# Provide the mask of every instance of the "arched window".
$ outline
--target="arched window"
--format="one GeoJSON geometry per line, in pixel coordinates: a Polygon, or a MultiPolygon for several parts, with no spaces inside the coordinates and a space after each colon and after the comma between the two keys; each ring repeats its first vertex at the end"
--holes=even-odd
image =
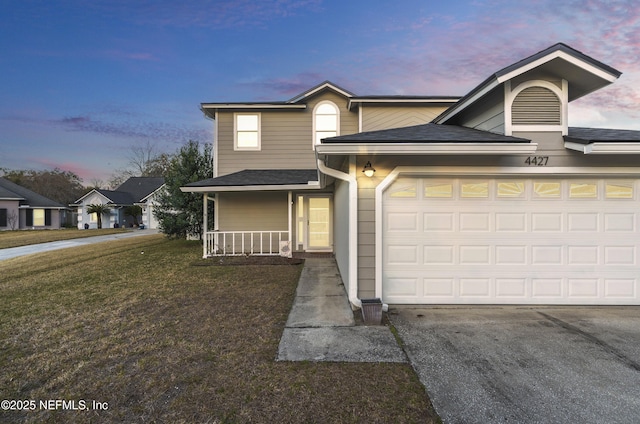
{"type": "Polygon", "coordinates": [[[329,101],[319,102],[314,109],[313,123],[314,127],[314,146],[320,143],[323,138],[333,137],[339,135],[339,109],[335,104],[329,101]]]}

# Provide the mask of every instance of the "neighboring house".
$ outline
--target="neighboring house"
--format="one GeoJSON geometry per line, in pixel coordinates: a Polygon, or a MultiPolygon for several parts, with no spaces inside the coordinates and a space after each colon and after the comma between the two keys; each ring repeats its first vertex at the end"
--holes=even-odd
{"type": "Polygon", "coordinates": [[[4,178],[0,178],[0,230],[37,229],[61,229],[71,218],[71,213],[68,207],[54,201],[10,181],[4,178]]]}
{"type": "Polygon", "coordinates": [[[95,213],[90,215],[87,211],[88,206],[94,204],[108,205],[109,212],[102,216],[102,228],[131,227],[136,223],[147,228],[157,228],[157,221],[153,214],[155,202],[155,197],[164,185],[164,179],[160,177],[131,177],[114,190],[93,189],[79,199],[72,205],[78,208],[78,229],[97,229],[97,217],[95,213]],[[142,209],[142,214],[135,218],[126,215],[125,211],[127,206],[139,205],[142,209]]]}
{"type": "Polygon", "coordinates": [[[267,252],[288,247],[295,252],[333,251],[351,302],[358,308],[361,299],[377,297],[390,304],[640,304],[640,131],[568,127],[568,103],[614,82],[622,73],[566,45],[559,43],[495,73],[464,97],[358,96],[327,82],[283,103],[204,103],[201,110],[214,121],[214,178],[186,185],[182,190],[203,194],[206,203],[215,201],[215,217],[208,217],[202,255],[267,252]]]}

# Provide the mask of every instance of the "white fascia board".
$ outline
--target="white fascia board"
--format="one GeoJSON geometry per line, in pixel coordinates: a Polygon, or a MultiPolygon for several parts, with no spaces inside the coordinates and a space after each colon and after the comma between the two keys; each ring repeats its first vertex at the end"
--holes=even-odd
{"type": "Polygon", "coordinates": [[[537,150],[537,143],[499,143],[480,142],[476,143],[414,143],[410,144],[388,143],[350,144],[323,144],[315,147],[319,155],[363,154],[396,155],[437,155],[450,154],[454,155],[471,154],[534,154],[537,150]]]}
{"type": "MultiPolygon", "coordinates": [[[[640,167],[542,167],[538,166],[526,167],[514,166],[516,167],[499,166],[491,167],[454,166],[450,167],[444,166],[429,167],[421,166],[398,166],[388,175],[392,178],[398,174],[407,174],[427,176],[515,176],[541,175],[564,176],[599,176],[640,175],[640,167]]],[[[382,186],[382,190],[387,186],[382,186]]]]}
{"type": "Polygon", "coordinates": [[[352,97],[352,94],[345,91],[339,88],[332,84],[327,82],[308,91],[303,93],[300,95],[288,101],[288,103],[295,103],[304,98],[306,98],[326,88],[330,88],[348,98],[352,97]]]}
{"type": "Polygon", "coordinates": [[[430,104],[430,103],[437,104],[447,103],[454,104],[458,102],[460,98],[452,99],[447,99],[427,98],[419,99],[421,98],[401,99],[402,98],[394,99],[390,98],[384,99],[379,99],[371,98],[369,99],[349,99],[347,108],[351,110],[354,104],[380,103],[405,104],[419,103],[423,103],[430,104]]]}
{"type": "Polygon", "coordinates": [[[309,182],[308,184],[284,185],[268,185],[246,186],[216,186],[194,187],[182,187],[179,189],[183,192],[199,193],[218,192],[236,192],[259,191],[282,191],[315,190],[322,188],[318,182],[309,182]]]}
{"type": "Polygon", "coordinates": [[[640,143],[631,142],[609,143],[611,142],[603,143],[598,143],[598,142],[587,144],[583,144],[572,142],[565,142],[564,144],[565,148],[581,152],[585,154],[640,154],[640,143]]]}
{"type": "Polygon", "coordinates": [[[139,202],[142,203],[146,202],[146,201],[157,193],[167,185],[163,183],[162,185],[152,192],[140,200],[139,202]]]}
{"type": "Polygon", "coordinates": [[[464,103],[459,103],[453,106],[450,111],[445,113],[438,121],[433,121],[436,123],[442,123],[461,112],[494,89],[500,85],[500,84],[496,78],[486,85],[480,90],[472,96],[464,100],[464,103]]]}
{"type": "Polygon", "coordinates": [[[218,104],[215,103],[211,104],[204,104],[200,107],[204,110],[211,109],[215,110],[220,109],[229,109],[238,110],[247,109],[251,110],[264,109],[306,109],[306,104],[257,104],[245,103],[247,104],[239,103],[226,103],[218,104]]]}
{"type": "Polygon", "coordinates": [[[527,64],[497,78],[497,82],[500,83],[510,80],[543,64],[556,58],[560,58],[597,76],[611,83],[617,80],[616,76],[604,71],[603,70],[577,58],[562,51],[556,51],[527,64]]]}

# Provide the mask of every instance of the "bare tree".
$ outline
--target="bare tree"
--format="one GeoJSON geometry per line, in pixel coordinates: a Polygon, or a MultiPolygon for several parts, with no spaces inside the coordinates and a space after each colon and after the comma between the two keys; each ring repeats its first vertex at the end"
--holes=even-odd
{"type": "Polygon", "coordinates": [[[11,230],[16,230],[18,225],[18,215],[15,210],[12,210],[7,216],[7,222],[11,230]]]}
{"type": "Polygon", "coordinates": [[[141,145],[134,145],[130,147],[128,159],[129,159],[129,165],[132,169],[133,174],[140,176],[147,176],[149,166],[159,155],[157,145],[147,140],[145,144],[141,145]]]}

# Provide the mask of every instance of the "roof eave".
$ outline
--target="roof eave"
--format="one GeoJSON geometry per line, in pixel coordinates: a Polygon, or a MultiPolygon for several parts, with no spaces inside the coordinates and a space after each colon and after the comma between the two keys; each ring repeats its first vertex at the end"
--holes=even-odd
{"type": "Polygon", "coordinates": [[[182,192],[197,193],[220,192],[235,192],[258,191],[288,191],[311,190],[316,190],[322,188],[318,181],[311,181],[306,184],[273,185],[251,185],[229,186],[184,186],[179,188],[182,192]]]}
{"type": "Polygon", "coordinates": [[[636,142],[593,142],[586,144],[569,141],[565,141],[564,145],[566,149],[577,151],[586,154],[640,154],[640,143],[636,142]]]}
{"type": "Polygon", "coordinates": [[[239,111],[281,110],[302,110],[306,109],[306,104],[269,103],[202,103],[200,106],[201,111],[208,117],[215,120],[215,113],[220,110],[239,111]]]}
{"type": "Polygon", "coordinates": [[[432,143],[340,143],[324,144],[316,146],[317,154],[323,156],[336,155],[365,154],[388,155],[456,155],[479,154],[494,155],[517,154],[534,154],[537,150],[537,143],[490,142],[467,142],[463,143],[443,142],[436,142],[432,143]]]}
{"type": "Polygon", "coordinates": [[[375,97],[370,97],[350,98],[348,102],[348,109],[351,110],[357,106],[365,104],[388,104],[411,105],[421,104],[433,106],[441,105],[444,106],[448,106],[457,103],[460,99],[460,97],[426,97],[422,98],[418,97],[405,98],[401,97],[375,97]]]}

